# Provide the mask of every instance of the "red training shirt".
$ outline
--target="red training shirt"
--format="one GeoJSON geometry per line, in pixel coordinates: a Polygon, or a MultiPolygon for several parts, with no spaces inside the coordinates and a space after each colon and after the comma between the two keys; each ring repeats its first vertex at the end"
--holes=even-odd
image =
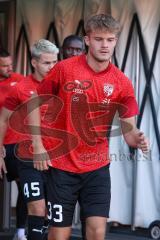
{"type": "MultiPolygon", "coordinates": [[[[121,118],[128,118],[138,114],[138,107],[135,99],[134,92],[131,81],[116,67],[111,62],[105,71],[97,72],[93,71],[86,62],[86,55],[81,55],[61,61],[62,62],[57,63],[40,85],[37,90],[41,98],[41,94],[50,94],[55,95],[56,103],[49,107],[57,114],[53,116],[53,121],[50,127],[50,135],[53,140],[58,139],[60,144],[52,145],[52,140],[49,142],[52,147],[52,151],[49,151],[50,158],[52,159],[52,167],[75,173],[82,173],[92,171],[108,164],[109,164],[108,142],[106,137],[107,131],[110,127],[116,111],[118,111],[121,118]]],[[[45,130],[41,132],[45,135],[45,130]]]]}
{"type": "Polygon", "coordinates": [[[8,139],[7,143],[17,143],[22,140],[26,139],[26,135],[24,134],[28,134],[28,130],[26,126],[24,124],[25,119],[27,116],[27,112],[25,106],[27,105],[21,105],[26,102],[36,90],[37,86],[39,85],[39,81],[38,81],[31,75],[30,75],[26,77],[22,81],[15,85],[10,93],[6,99],[4,105],[4,107],[12,111],[13,111],[10,118],[13,121],[9,121],[9,123],[11,127],[14,131],[12,132],[16,135],[11,138],[8,139]]]}
{"type": "MultiPolygon", "coordinates": [[[[17,153],[20,158],[27,158],[32,159],[33,157],[32,152],[30,129],[28,123],[28,103],[31,102],[31,108],[33,105],[33,111],[34,109],[34,98],[32,101],[31,97],[36,91],[36,90],[40,83],[41,82],[37,80],[32,76],[34,75],[29,75],[22,81],[15,86],[10,94],[6,99],[4,106],[6,108],[13,112],[10,117],[9,122],[10,126],[17,134],[16,142],[14,137],[10,143],[19,143],[19,147],[17,149],[17,153]]],[[[48,121],[46,125],[45,116],[48,106],[48,105],[44,103],[42,107],[41,108],[42,122],[41,126],[45,129],[46,129],[48,123],[48,121]]],[[[44,140],[43,138],[44,144],[45,146],[49,146],[48,141],[49,141],[47,137],[46,136],[44,140]]]]}
{"type": "MultiPolygon", "coordinates": [[[[21,75],[17,73],[12,73],[10,77],[6,78],[3,79],[5,80],[1,80],[0,83],[0,110],[1,110],[7,97],[8,96],[9,96],[12,90],[18,82],[20,82],[23,78],[24,80],[24,76],[21,75]]],[[[4,144],[8,144],[12,142],[13,143],[17,137],[17,135],[9,128],[8,128],[5,136],[4,143],[4,144]]]]}

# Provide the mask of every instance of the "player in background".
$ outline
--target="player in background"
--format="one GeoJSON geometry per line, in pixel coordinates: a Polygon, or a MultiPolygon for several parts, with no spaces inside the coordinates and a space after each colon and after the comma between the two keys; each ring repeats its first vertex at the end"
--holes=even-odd
{"type": "MultiPolygon", "coordinates": [[[[18,190],[18,196],[16,206],[16,234],[19,238],[21,240],[25,240],[25,227],[27,216],[27,208],[23,198],[23,195],[19,183],[17,170],[14,166],[14,158],[13,147],[14,143],[16,143],[19,137],[19,135],[14,132],[9,128],[8,129],[3,143],[4,145],[4,149],[2,144],[1,146],[0,153],[0,167],[2,167],[2,163],[1,161],[4,156],[5,153],[6,157],[5,155],[6,168],[3,164],[4,172],[6,172],[7,180],[10,182],[15,180],[18,190]]],[[[3,105],[5,101],[6,97],[10,95],[10,93],[16,84],[24,78],[22,75],[13,72],[13,62],[12,57],[9,52],[4,49],[0,49],[0,112],[1,112],[3,105]]],[[[1,172],[0,177],[1,179],[3,176],[1,172]]]]}
{"type": "MultiPolygon", "coordinates": [[[[32,58],[31,63],[34,69],[34,73],[28,76],[22,81],[14,87],[10,94],[6,99],[0,117],[0,129],[1,133],[0,138],[0,148],[2,149],[7,126],[7,121],[9,117],[12,119],[12,115],[15,113],[17,108],[23,105],[34,93],[44,77],[57,62],[59,50],[54,44],[49,41],[44,39],[41,39],[31,46],[31,54],[32,58]]],[[[15,161],[13,163],[11,158],[10,164],[14,164],[14,169],[18,170],[18,174],[25,201],[27,203],[28,217],[28,233],[27,240],[42,240],[44,236],[44,229],[46,212],[45,193],[45,181],[43,175],[43,173],[33,168],[33,162],[22,161],[14,154],[15,161]]],[[[12,155],[15,150],[16,145],[22,141],[30,138],[25,132],[25,126],[20,130],[20,126],[25,124],[21,122],[21,114],[19,113],[14,121],[13,120],[12,128],[19,132],[19,137],[18,141],[14,141],[12,145],[12,155]]],[[[3,171],[6,172],[5,162],[1,154],[0,171],[1,176],[3,171]]],[[[16,240],[21,240],[17,234],[16,236],[16,240]]]]}
{"type": "Polygon", "coordinates": [[[63,59],[66,59],[71,57],[80,55],[84,53],[85,51],[85,49],[84,40],[80,37],[76,35],[70,35],[66,37],[63,41],[62,47],[61,51],[63,59]]]}

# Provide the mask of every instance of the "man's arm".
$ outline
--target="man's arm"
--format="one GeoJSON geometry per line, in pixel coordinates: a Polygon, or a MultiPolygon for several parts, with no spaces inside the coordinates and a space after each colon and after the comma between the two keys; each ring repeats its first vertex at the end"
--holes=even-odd
{"type": "Polygon", "coordinates": [[[46,170],[48,169],[48,165],[51,164],[46,150],[43,145],[41,133],[41,118],[39,106],[39,98],[36,93],[32,97],[32,101],[28,103],[28,112],[30,113],[29,116],[29,121],[30,129],[32,137],[33,151],[33,156],[34,168],[36,168],[38,170],[46,170]],[[31,111],[30,110],[30,109],[35,109],[31,111]],[[34,108],[33,106],[34,103],[34,108]],[[31,102],[31,106],[30,104],[31,102]]]}
{"type": "Polygon", "coordinates": [[[149,141],[146,136],[145,138],[143,131],[142,133],[136,126],[135,117],[132,117],[128,118],[122,118],[120,119],[121,123],[122,132],[125,140],[128,145],[134,148],[138,148],[142,150],[144,153],[149,151],[149,141]]]}
{"type": "Polygon", "coordinates": [[[3,176],[3,172],[6,173],[7,173],[6,166],[5,167],[4,156],[5,158],[3,143],[6,132],[8,125],[8,119],[12,112],[12,111],[9,110],[5,108],[2,108],[0,116],[0,178],[4,177],[3,176]]]}

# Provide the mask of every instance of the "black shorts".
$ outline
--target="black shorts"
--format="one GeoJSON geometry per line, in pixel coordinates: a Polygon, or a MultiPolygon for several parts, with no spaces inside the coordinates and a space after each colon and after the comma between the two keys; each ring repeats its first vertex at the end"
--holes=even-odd
{"type": "Polygon", "coordinates": [[[18,180],[17,179],[19,178],[18,173],[17,164],[18,160],[15,153],[15,148],[16,144],[7,144],[6,146],[5,144],[6,156],[4,159],[7,170],[7,172],[6,176],[8,181],[18,180]]]}
{"type": "Polygon", "coordinates": [[[23,192],[24,198],[24,200],[27,202],[35,201],[43,199],[45,199],[46,194],[45,193],[46,185],[45,176],[45,172],[47,171],[39,171],[33,167],[33,162],[25,160],[19,160],[18,163],[18,168],[20,183],[23,192]]]}
{"type": "Polygon", "coordinates": [[[84,219],[88,217],[95,216],[108,217],[109,213],[110,203],[110,196],[111,198],[110,189],[110,178],[109,165],[101,168],[94,171],[81,174],[77,174],[68,172],[53,168],[50,168],[46,176],[47,178],[47,188],[48,210],[48,217],[51,221],[51,225],[59,227],[64,227],[71,226],[75,207],[78,200],[81,208],[81,213],[84,219]]]}

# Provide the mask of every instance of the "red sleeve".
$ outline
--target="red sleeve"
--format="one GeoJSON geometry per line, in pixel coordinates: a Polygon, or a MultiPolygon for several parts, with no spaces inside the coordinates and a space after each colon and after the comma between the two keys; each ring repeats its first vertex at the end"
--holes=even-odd
{"type": "Polygon", "coordinates": [[[61,76],[59,64],[56,64],[52,69],[49,74],[45,77],[43,81],[42,81],[37,89],[37,93],[40,95],[41,94],[55,94],[55,96],[58,92],[59,88],[60,74],[61,76]]]}
{"type": "Polygon", "coordinates": [[[18,73],[13,73],[12,76],[13,79],[17,81],[15,82],[20,82],[22,79],[23,81],[25,77],[22,75],[18,73]]]}
{"type": "Polygon", "coordinates": [[[120,118],[128,118],[136,115],[139,114],[139,111],[137,102],[135,98],[134,90],[131,81],[127,78],[126,78],[122,85],[121,93],[120,95],[120,99],[119,103],[120,103],[118,111],[119,111],[120,118]]]}
{"type": "Polygon", "coordinates": [[[18,95],[18,90],[16,86],[15,85],[12,90],[8,97],[6,99],[4,105],[4,107],[12,111],[14,111],[16,108],[20,103],[18,95]]]}

